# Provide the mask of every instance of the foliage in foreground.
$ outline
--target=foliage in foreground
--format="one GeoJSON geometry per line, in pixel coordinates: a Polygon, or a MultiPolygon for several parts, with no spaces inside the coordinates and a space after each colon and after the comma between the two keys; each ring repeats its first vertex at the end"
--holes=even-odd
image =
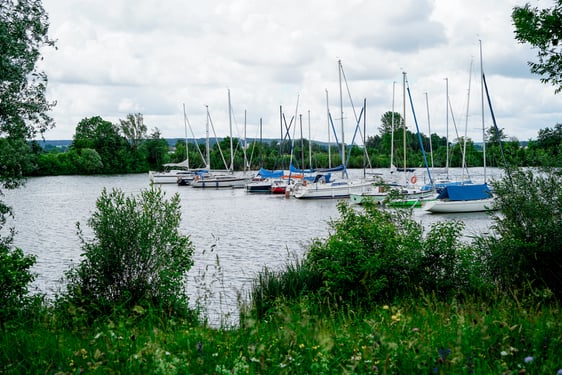
{"type": "Polygon", "coordinates": [[[473,248],[461,240],[464,224],[459,221],[438,222],[432,225],[425,235],[421,224],[413,220],[409,211],[383,210],[370,201],[361,209],[357,209],[342,201],[338,206],[340,218],[331,222],[332,232],[327,239],[315,240],[303,260],[287,265],[285,269],[277,272],[266,269],[256,278],[250,295],[251,305],[250,310],[262,318],[278,299],[289,300],[306,295],[328,304],[336,303],[352,306],[365,306],[416,293],[415,289],[421,288],[443,297],[462,293],[479,292],[483,285],[481,265],[473,248]]]}
{"type": "Polygon", "coordinates": [[[493,230],[501,235],[481,238],[478,245],[484,253],[489,254],[487,262],[496,283],[504,287],[519,288],[530,281],[540,288],[548,288],[562,299],[562,230],[562,171],[555,169],[541,170],[514,170],[500,181],[494,182],[495,197],[495,207],[502,212],[493,218],[493,230]]]}
{"type": "Polygon", "coordinates": [[[467,297],[462,301],[451,299],[446,301],[431,295],[422,295],[383,305],[371,306],[368,311],[339,310],[319,319],[316,306],[304,297],[289,305],[283,303],[265,320],[246,319],[237,329],[213,329],[162,314],[157,311],[138,307],[124,314],[97,321],[90,325],[70,327],[53,327],[52,320],[41,316],[36,320],[23,322],[0,334],[0,372],[8,374],[25,373],[48,373],[65,374],[84,373],[225,374],[341,374],[345,373],[416,374],[522,374],[556,374],[562,367],[562,331],[560,306],[547,300],[537,291],[525,294],[492,293],[489,297],[467,297]]]}
{"type": "Polygon", "coordinates": [[[59,300],[63,305],[67,303],[90,310],[108,313],[118,307],[130,307],[146,304],[172,310],[177,313],[187,308],[186,275],[193,263],[192,256],[194,250],[190,239],[179,232],[181,216],[179,195],[175,195],[169,200],[165,200],[165,195],[160,189],[152,188],[140,192],[138,197],[132,196],[126,197],[122,191],[115,189],[111,192],[103,191],[96,204],[97,210],[88,221],[89,226],[93,229],[94,239],[87,240],[77,224],[84,251],[82,263],[67,272],[67,292],[59,300]]]}

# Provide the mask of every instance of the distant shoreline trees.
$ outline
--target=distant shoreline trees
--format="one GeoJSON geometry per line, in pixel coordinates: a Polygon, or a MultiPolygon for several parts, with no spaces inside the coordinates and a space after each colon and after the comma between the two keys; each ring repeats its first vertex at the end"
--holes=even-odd
{"type": "MultiPolygon", "coordinates": [[[[165,163],[177,163],[186,160],[186,143],[184,139],[178,139],[174,147],[170,147],[167,140],[163,138],[158,128],[152,129],[149,134],[141,113],[130,114],[117,125],[105,120],[99,116],[83,119],[78,124],[72,141],[67,150],[43,149],[37,142],[32,142],[28,152],[29,165],[35,166],[25,171],[25,176],[143,173],[153,170],[162,170],[165,163]]],[[[280,169],[288,168],[291,161],[297,168],[328,168],[330,158],[332,167],[341,163],[338,146],[319,143],[305,139],[286,140],[249,141],[244,151],[244,141],[233,138],[234,170],[280,169]]],[[[487,167],[503,167],[504,160],[512,166],[562,166],[562,161],[559,156],[562,150],[562,124],[557,124],[552,128],[541,129],[536,140],[531,140],[523,147],[516,138],[509,138],[502,129],[496,131],[488,130],[488,141],[486,145],[487,167]],[[504,158],[500,155],[503,146],[504,158]]],[[[405,136],[407,168],[425,168],[421,148],[417,134],[398,126],[394,127],[394,137],[390,126],[384,122],[390,117],[389,112],[382,116],[381,134],[368,137],[365,143],[367,148],[367,159],[362,146],[346,145],[346,162],[348,168],[390,168],[390,152],[394,151],[394,166],[403,167],[404,154],[403,145],[405,136]]],[[[420,134],[429,163],[433,160],[433,167],[440,168],[447,166],[447,153],[450,167],[462,167],[463,138],[447,143],[447,139],[436,134],[431,134],[431,148],[429,136],[420,134]]],[[[230,159],[230,137],[211,142],[211,169],[226,169],[221,154],[230,159]]],[[[203,141],[188,140],[190,168],[205,168],[205,145],[203,141]]],[[[482,146],[467,138],[466,162],[468,167],[481,167],[483,163],[482,146]]],[[[401,116],[396,113],[396,124],[400,124],[401,116]]]]}

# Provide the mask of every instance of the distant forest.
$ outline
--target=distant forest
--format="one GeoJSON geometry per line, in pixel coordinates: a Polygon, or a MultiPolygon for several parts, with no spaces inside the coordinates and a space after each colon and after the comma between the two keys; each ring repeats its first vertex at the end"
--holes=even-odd
{"type": "MultiPolygon", "coordinates": [[[[232,163],[234,170],[281,169],[288,168],[290,163],[299,168],[325,168],[343,164],[340,146],[298,138],[292,139],[288,136],[284,139],[244,139],[232,138],[210,139],[209,163],[207,167],[206,140],[202,138],[186,140],[178,138],[166,139],[155,128],[150,135],[143,123],[142,114],[131,114],[117,125],[98,117],[84,118],[77,126],[72,140],[44,141],[31,141],[26,146],[27,157],[24,172],[26,176],[84,174],[142,173],[152,170],[163,170],[168,163],[178,163],[188,159],[190,168],[227,169],[232,163]],[[234,158],[231,164],[231,153],[234,158]]],[[[381,117],[380,135],[368,137],[364,146],[346,145],[344,159],[347,168],[385,168],[391,165],[402,167],[414,168],[424,167],[424,151],[429,167],[461,167],[463,160],[463,151],[466,147],[465,162],[468,167],[481,167],[484,161],[484,144],[461,138],[452,142],[436,134],[427,135],[414,133],[401,127],[401,114],[395,113],[396,123],[391,126],[384,120],[389,118],[389,112],[381,117]]],[[[502,129],[489,128],[486,132],[486,166],[501,167],[507,164],[519,166],[562,166],[562,124],[557,124],[552,128],[540,129],[536,140],[521,142],[504,134],[502,129]]]]}

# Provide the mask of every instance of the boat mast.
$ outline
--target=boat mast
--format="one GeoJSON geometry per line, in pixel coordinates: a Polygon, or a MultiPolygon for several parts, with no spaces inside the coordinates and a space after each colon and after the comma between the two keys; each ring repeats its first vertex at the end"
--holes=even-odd
{"type": "Polygon", "coordinates": [[[308,121],[309,139],[308,143],[309,147],[309,168],[312,169],[312,152],[311,133],[311,129],[310,114],[310,110],[308,110],[308,121]]]}
{"type": "Polygon", "coordinates": [[[259,128],[260,138],[259,159],[260,157],[260,167],[264,166],[263,165],[263,158],[262,151],[263,153],[262,146],[262,118],[260,118],[259,128]]]}
{"type": "Polygon", "coordinates": [[[445,164],[446,177],[448,180],[449,176],[448,174],[449,170],[449,103],[448,82],[448,78],[445,78],[446,84],[446,137],[446,166],[445,164]]]}
{"type": "Polygon", "coordinates": [[[208,105],[206,105],[206,113],[207,117],[206,124],[206,166],[209,171],[211,170],[210,161],[210,151],[209,132],[209,114],[208,105]]]}
{"type": "Polygon", "coordinates": [[[473,63],[472,58],[470,63],[469,80],[468,88],[467,101],[466,113],[465,124],[465,128],[464,141],[463,150],[462,167],[462,171],[461,175],[462,177],[461,181],[464,181],[464,173],[466,166],[466,155],[467,135],[468,119],[469,115],[470,93],[471,87],[471,83],[472,69],[473,63]]]}
{"type": "Polygon", "coordinates": [[[280,133],[279,152],[279,156],[281,159],[281,169],[284,169],[284,160],[282,152],[282,147],[284,139],[283,126],[283,118],[282,107],[280,104],[280,133]]]}
{"type": "Polygon", "coordinates": [[[427,116],[428,126],[429,138],[429,142],[431,161],[431,168],[434,168],[434,162],[432,144],[431,133],[430,118],[429,103],[428,98],[428,94],[429,93],[425,92],[426,102],[427,116]]]}
{"type": "Polygon", "coordinates": [[[247,155],[247,110],[244,110],[244,145],[243,149],[244,161],[244,172],[245,172],[250,169],[248,164],[247,155]]]}
{"type": "Polygon", "coordinates": [[[326,97],[326,108],[327,114],[328,134],[328,168],[332,168],[331,155],[331,138],[330,134],[331,130],[331,124],[330,117],[329,104],[328,91],[329,90],[325,89],[326,97]]]}
{"type": "Polygon", "coordinates": [[[338,59],[339,73],[339,80],[340,102],[340,106],[341,128],[341,154],[342,164],[344,168],[342,172],[342,178],[346,177],[345,176],[346,171],[345,164],[346,166],[345,157],[345,149],[344,128],[343,105],[342,82],[342,70],[343,68],[341,62],[341,58],[339,61],[338,59]]]}
{"type": "Polygon", "coordinates": [[[228,101],[229,119],[229,123],[230,143],[230,172],[232,173],[234,169],[234,158],[233,149],[232,128],[232,112],[230,94],[230,89],[227,90],[228,94],[228,101]]]}
{"type": "Polygon", "coordinates": [[[187,119],[185,103],[183,103],[184,120],[185,136],[186,156],[187,169],[189,170],[190,169],[189,160],[188,138],[187,127],[187,119]]]}
{"type": "MultiPolygon", "coordinates": [[[[366,98],[364,98],[363,113],[363,144],[364,150],[363,171],[363,178],[366,179],[366,163],[368,158],[368,154],[366,142],[367,142],[366,135],[366,113],[367,109],[366,104],[366,98]]],[[[369,159],[369,163],[370,165],[370,161],[369,159]]]]}
{"type": "Polygon", "coordinates": [[[300,129],[301,143],[301,162],[302,168],[301,168],[304,172],[304,142],[303,133],[302,118],[302,114],[299,114],[300,129]]]}
{"type": "Polygon", "coordinates": [[[394,81],[393,84],[392,106],[391,121],[391,149],[390,162],[390,166],[391,172],[394,165],[393,157],[394,151],[394,134],[395,126],[394,128],[395,107],[395,91],[396,81],[394,81]]]}
{"type": "Polygon", "coordinates": [[[484,80],[482,52],[482,42],[483,41],[479,40],[480,60],[481,82],[481,112],[482,128],[483,150],[483,159],[484,179],[484,183],[488,182],[487,181],[486,168],[486,139],[485,135],[484,102],[484,80]]]}
{"type": "Polygon", "coordinates": [[[406,72],[403,72],[403,127],[403,159],[404,173],[405,185],[407,185],[407,170],[406,172],[407,167],[406,148],[406,72]]]}

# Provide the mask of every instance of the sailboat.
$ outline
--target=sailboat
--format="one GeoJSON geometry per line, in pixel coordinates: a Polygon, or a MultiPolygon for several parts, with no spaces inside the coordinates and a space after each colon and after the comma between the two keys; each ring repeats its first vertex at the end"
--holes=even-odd
{"type": "Polygon", "coordinates": [[[177,163],[167,163],[163,165],[164,171],[156,172],[158,171],[149,171],[149,179],[152,184],[176,184],[180,179],[192,180],[195,174],[190,169],[188,144],[187,127],[187,116],[184,104],[184,117],[185,135],[186,157],[184,161],[177,163]]]}
{"type": "MultiPolygon", "coordinates": [[[[485,212],[493,209],[493,194],[486,180],[486,160],[484,114],[484,87],[485,83],[482,59],[482,47],[480,41],[480,59],[481,81],[481,103],[483,146],[484,182],[480,184],[465,184],[445,186],[434,201],[429,202],[425,205],[424,210],[434,213],[453,213],[476,212],[485,212]]],[[[463,173],[464,171],[464,153],[463,155],[463,173]]],[[[470,82],[469,84],[469,96],[470,94],[470,82]]],[[[466,134],[465,136],[465,148],[466,146],[466,134]]]]}
{"type": "MultiPolygon", "coordinates": [[[[342,165],[333,169],[324,170],[325,174],[319,173],[311,183],[305,180],[296,184],[293,190],[293,197],[300,199],[320,199],[349,198],[351,194],[361,194],[374,184],[375,180],[369,179],[358,179],[352,180],[348,178],[347,173],[345,157],[344,124],[342,90],[342,76],[343,68],[340,60],[338,60],[340,95],[340,106],[342,139],[340,151],[342,158],[342,165]],[[342,170],[342,178],[331,180],[331,173],[342,170]]],[[[357,123],[359,123],[362,117],[365,118],[366,104],[364,103],[363,108],[359,116],[357,123]]],[[[330,117],[329,110],[327,115],[330,117]]]]}
{"type": "MultiPolygon", "coordinates": [[[[238,176],[233,174],[234,162],[234,155],[232,133],[232,113],[230,97],[230,90],[228,90],[229,123],[230,127],[230,166],[227,173],[219,173],[197,174],[190,185],[194,188],[212,188],[216,189],[223,188],[245,188],[246,183],[251,179],[245,176],[238,176]]],[[[210,171],[210,155],[209,132],[210,115],[207,106],[206,137],[206,168],[210,171]]]]}
{"type": "MultiPolygon", "coordinates": [[[[361,194],[352,194],[350,197],[352,203],[361,204],[367,199],[389,207],[401,208],[420,207],[423,202],[434,197],[433,191],[422,191],[416,184],[417,178],[414,174],[409,180],[407,173],[409,169],[406,166],[406,84],[406,73],[403,71],[403,111],[404,131],[403,135],[404,139],[404,167],[400,169],[404,174],[404,183],[390,182],[392,183],[379,184],[372,186],[361,194]]],[[[394,107],[394,85],[393,85],[392,126],[391,153],[391,174],[397,169],[393,165],[394,107]]],[[[423,144],[421,144],[422,148],[423,151],[423,144]]]]}

